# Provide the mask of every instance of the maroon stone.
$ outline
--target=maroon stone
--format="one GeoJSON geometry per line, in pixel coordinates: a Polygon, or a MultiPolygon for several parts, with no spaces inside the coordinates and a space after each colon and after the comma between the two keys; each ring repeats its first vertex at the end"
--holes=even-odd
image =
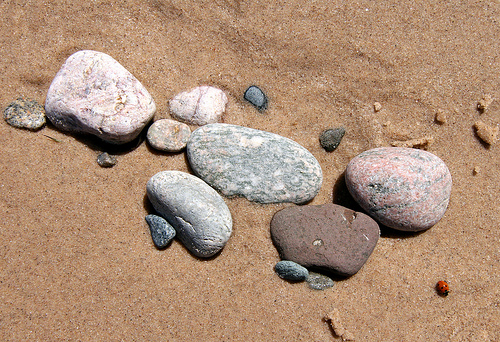
{"type": "Polygon", "coordinates": [[[344,276],[354,275],[363,266],[374,249],[380,235],[378,224],[372,219],[366,215],[335,204],[313,205],[288,207],[276,213],[271,222],[271,237],[282,259],[293,261],[305,267],[321,269],[344,276]]]}
{"type": "Polygon", "coordinates": [[[372,149],[361,153],[350,161],[347,167],[345,177],[347,187],[352,196],[367,213],[382,224],[392,228],[404,231],[420,231],[430,228],[442,218],[448,206],[451,191],[452,179],[448,168],[440,158],[426,151],[410,148],[386,147],[372,149]]]}

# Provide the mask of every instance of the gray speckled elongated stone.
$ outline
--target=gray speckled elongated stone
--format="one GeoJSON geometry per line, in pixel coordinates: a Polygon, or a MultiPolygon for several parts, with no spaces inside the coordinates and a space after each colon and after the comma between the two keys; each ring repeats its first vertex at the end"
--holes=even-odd
{"type": "Polygon", "coordinates": [[[283,260],[278,262],[275,266],[275,272],[283,279],[294,281],[302,281],[307,279],[309,275],[309,271],[304,267],[292,261],[283,260]]]}
{"type": "Polygon", "coordinates": [[[175,237],[176,233],[175,229],[162,217],[157,215],[150,214],[145,217],[145,219],[148,224],[153,241],[156,247],[160,249],[165,248],[172,240],[175,237]]]}
{"type": "Polygon", "coordinates": [[[199,128],[193,132],[187,146],[187,155],[191,166],[195,173],[213,187],[226,196],[245,196],[248,200],[262,203],[279,203],[283,202],[304,203],[315,197],[322,185],[322,170],[317,160],[309,151],[292,140],[275,134],[254,129],[235,125],[217,123],[204,126],[199,128]]]}
{"type": "Polygon", "coordinates": [[[178,171],[163,171],[154,175],[147,183],[147,195],[155,210],[173,226],[180,241],[195,255],[199,257],[210,257],[216,254],[224,247],[232,232],[232,218],[229,209],[220,195],[202,180],[192,175],[178,171]]]}

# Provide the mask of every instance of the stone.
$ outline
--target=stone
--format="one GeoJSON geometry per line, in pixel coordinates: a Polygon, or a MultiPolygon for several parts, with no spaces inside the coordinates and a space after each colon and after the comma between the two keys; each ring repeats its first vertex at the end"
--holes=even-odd
{"type": "Polygon", "coordinates": [[[292,206],[277,212],[273,217],[271,223],[271,237],[282,259],[293,261],[305,267],[323,270],[329,273],[345,276],[350,276],[358,272],[368,259],[374,249],[380,235],[378,224],[373,219],[366,215],[332,203],[319,205],[292,206]]]}
{"type": "Polygon", "coordinates": [[[157,150],[169,152],[179,152],[185,148],[191,134],[191,131],[188,125],[177,121],[166,119],[161,119],[154,122],[149,128],[147,134],[147,139],[150,145],[157,150]]]}
{"type": "Polygon", "coordinates": [[[333,287],[334,283],[332,279],[322,274],[314,272],[309,272],[309,276],[307,277],[306,281],[311,289],[318,290],[322,290],[333,287]]]}
{"type": "Polygon", "coordinates": [[[304,203],[315,197],[321,187],[322,179],[322,171],[318,162],[312,154],[297,143],[287,138],[271,133],[245,127],[227,124],[211,124],[199,128],[193,132],[187,146],[187,154],[190,165],[197,175],[217,190],[226,196],[243,196],[249,200],[261,203],[279,203],[283,202],[304,203]]]}
{"type": "Polygon", "coordinates": [[[415,232],[428,229],[438,222],[443,216],[447,208],[450,198],[452,182],[451,174],[443,161],[432,153],[417,149],[398,147],[382,147],[366,151],[353,158],[348,164],[345,175],[346,185],[354,200],[371,216],[384,225],[398,230],[415,232]]]}
{"type": "Polygon", "coordinates": [[[378,102],[374,102],[373,107],[375,112],[379,112],[382,108],[382,104],[378,102]]]}
{"type": "Polygon", "coordinates": [[[55,126],[65,131],[95,135],[104,141],[116,144],[122,144],[134,140],[140,133],[144,127],[152,118],[156,110],[155,102],[143,85],[128,71],[112,57],[99,51],[83,50],[75,53],[68,58],[56,75],[49,88],[45,104],[46,115],[55,126]]]}
{"type": "Polygon", "coordinates": [[[494,99],[493,98],[490,94],[486,94],[478,101],[477,106],[477,108],[480,113],[484,113],[492,103],[494,99]]]}
{"type": "Polygon", "coordinates": [[[38,130],[44,126],[46,122],[46,116],[44,107],[34,100],[23,98],[25,97],[20,97],[8,105],[4,112],[4,118],[9,125],[19,128],[23,128],[34,131],[38,130]]]}
{"type": "Polygon", "coordinates": [[[245,91],[244,95],[244,99],[251,103],[253,105],[260,111],[267,109],[267,105],[268,101],[266,96],[262,90],[259,87],[255,86],[251,86],[245,91]]]}
{"type": "Polygon", "coordinates": [[[146,222],[147,222],[150,229],[151,236],[154,243],[157,248],[162,249],[166,247],[172,240],[175,237],[176,233],[175,229],[162,217],[157,215],[150,214],[145,217],[146,222]]]}
{"type": "Polygon", "coordinates": [[[327,152],[331,152],[335,150],[339,145],[342,139],[345,134],[345,130],[342,126],[338,128],[328,129],[322,132],[319,139],[321,145],[327,152]]]}
{"type": "Polygon", "coordinates": [[[474,127],[476,131],[477,136],[485,143],[489,145],[492,145],[497,142],[498,138],[499,129],[498,125],[494,127],[495,126],[490,126],[481,121],[477,121],[476,123],[475,121],[474,127]]]}
{"type": "Polygon", "coordinates": [[[173,118],[190,124],[199,125],[204,125],[212,123],[220,122],[224,113],[228,99],[225,93],[221,90],[217,88],[209,86],[201,86],[193,89],[188,92],[182,92],[169,101],[171,111],[173,118]]]}
{"type": "Polygon", "coordinates": [[[113,166],[116,165],[117,161],[116,157],[108,154],[107,152],[102,152],[104,153],[99,154],[97,158],[97,162],[101,167],[108,168],[113,166]]]}
{"type": "Polygon", "coordinates": [[[275,265],[275,272],[283,279],[294,281],[302,281],[307,279],[309,275],[309,271],[304,267],[292,261],[282,260],[275,265]]]}
{"type": "Polygon", "coordinates": [[[221,251],[227,242],[232,232],[232,218],[229,209],[220,195],[202,180],[192,175],[179,171],[163,171],[154,175],[147,183],[147,195],[157,213],[168,221],[174,228],[180,241],[196,256],[204,258],[211,257],[221,251]]]}

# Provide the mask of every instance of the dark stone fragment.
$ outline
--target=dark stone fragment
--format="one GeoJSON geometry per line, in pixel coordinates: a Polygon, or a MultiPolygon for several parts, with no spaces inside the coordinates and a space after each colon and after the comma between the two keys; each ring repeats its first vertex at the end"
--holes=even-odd
{"type": "Polygon", "coordinates": [[[267,98],[263,91],[259,88],[256,86],[251,86],[245,91],[244,95],[244,99],[248,101],[255,106],[258,110],[262,111],[266,109],[267,107],[267,98]]]}
{"type": "Polygon", "coordinates": [[[117,160],[115,156],[110,155],[106,152],[102,152],[97,158],[97,163],[102,167],[110,167],[114,166],[117,162],[117,160]]]}
{"type": "Polygon", "coordinates": [[[145,217],[147,223],[148,223],[153,241],[156,247],[160,249],[166,247],[175,236],[176,232],[174,228],[163,218],[159,216],[150,214],[145,217]]]}
{"type": "Polygon", "coordinates": [[[339,127],[339,128],[328,129],[322,132],[319,139],[321,145],[326,151],[331,152],[335,150],[339,145],[345,133],[345,129],[343,127],[339,127]]]}
{"type": "Polygon", "coordinates": [[[309,275],[308,270],[304,267],[292,261],[283,260],[277,263],[275,267],[276,273],[283,279],[294,281],[302,281],[307,279],[309,275]]]}

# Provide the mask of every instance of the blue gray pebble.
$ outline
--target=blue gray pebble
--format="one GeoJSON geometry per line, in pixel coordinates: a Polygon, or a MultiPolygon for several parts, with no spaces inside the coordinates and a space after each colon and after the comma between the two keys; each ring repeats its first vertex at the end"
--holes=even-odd
{"type": "Polygon", "coordinates": [[[256,107],[259,111],[264,111],[267,107],[267,98],[263,91],[258,87],[256,86],[251,86],[245,91],[244,95],[244,99],[248,101],[256,107]]]}
{"type": "Polygon", "coordinates": [[[283,260],[279,262],[275,265],[275,272],[283,279],[294,281],[303,281],[307,279],[309,275],[309,271],[304,267],[292,261],[283,260]]]}
{"type": "Polygon", "coordinates": [[[187,154],[190,165],[195,173],[207,183],[226,196],[242,196],[251,201],[262,203],[280,203],[285,202],[304,203],[314,198],[319,191],[322,183],[322,173],[321,166],[313,155],[306,149],[297,143],[287,138],[275,134],[241,126],[217,123],[203,126],[193,132],[187,146],[187,154]]]}
{"type": "Polygon", "coordinates": [[[175,229],[163,218],[156,215],[150,214],[145,217],[146,222],[148,223],[153,241],[156,247],[160,249],[165,248],[171,241],[175,237],[176,233],[175,229]]]}
{"type": "Polygon", "coordinates": [[[309,285],[310,288],[317,290],[323,290],[334,286],[334,283],[332,279],[324,275],[317,273],[313,272],[309,272],[309,276],[306,280],[309,285]]]}

